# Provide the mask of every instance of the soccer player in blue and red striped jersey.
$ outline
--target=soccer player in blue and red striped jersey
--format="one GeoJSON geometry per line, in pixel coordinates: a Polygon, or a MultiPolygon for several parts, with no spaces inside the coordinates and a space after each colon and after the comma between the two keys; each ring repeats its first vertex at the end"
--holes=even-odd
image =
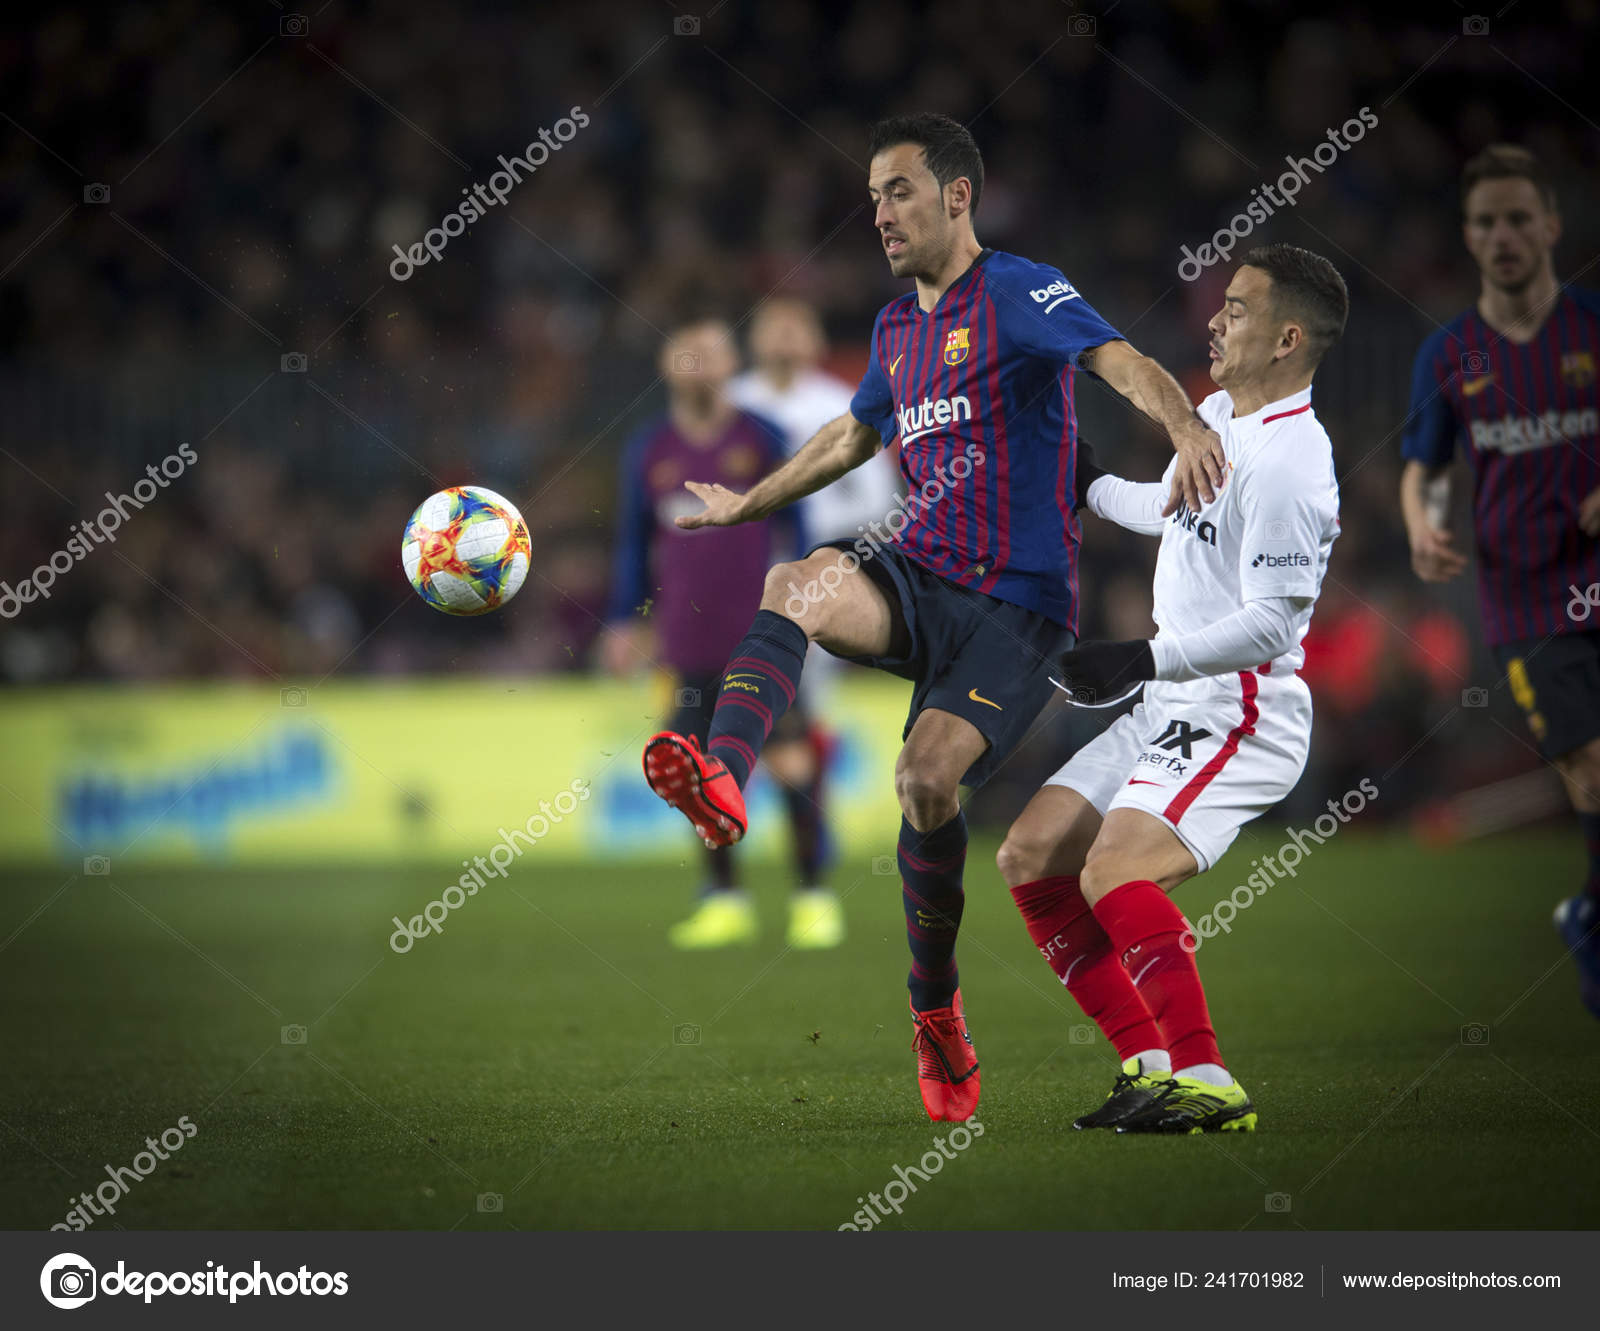
{"type": "Polygon", "coordinates": [[[1425,341],[1415,361],[1411,409],[1403,440],[1402,506],[1416,573],[1427,582],[1447,581],[1467,565],[1445,525],[1450,466],[1459,443],[1472,462],[1479,593],[1486,636],[1542,754],[1560,772],[1586,839],[1589,869],[1584,890],[1559,904],[1555,920],[1578,965],[1584,1002],[1600,1017],[1600,621],[1593,616],[1600,598],[1600,294],[1558,283],[1552,256],[1561,228],[1555,193],[1536,157],[1520,147],[1496,144],[1469,161],[1463,176],[1464,237],[1482,278],[1478,303],[1425,341]]]}
{"type": "Polygon", "coordinates": [[[867,371],[847,413],[821,429],[784,467],[746,492],[690,482],[705,511],[677,520],[687,528],[759,521],[866,462],[898,436],[907,494],[902,507],[852,541],[835,542],[769,571],[760,612],[725,669],[705,753],[680,734],[660,733],[645,747],[645,774],[654,791],[687,814],[701,836],[714,845],[738,840],[745,822],[741,789],[772,725],[792,703],[808,643],[910,680],[914,688],[895,778],[902,814],[898,855],[912,964],[909,981],[919,1085],[930,1118],[959,1121],[972,1117],[978,1101],[979,1069],[963,1015],[953,948],[962,913],[967,833],[958,787],[984,782],[1020,742],[1051,693],[1054,663],[1075,641],[1080,470],[1074,402],[1076,368],[1087,368],[1168,430],[1180,454],[1173,487],[1196,511],[1222,481],[1220,440],[1199,421],[1186,394],[1165,370],[1133,349],[1056,269],[979,246],[972,223],[984,180],[981,157],[968,130],[941,114],[886,119],[872,131],[868,187],[885,256],[895,277],[915,279],[916,290],[886,305],[875,320],[867,371]]]}

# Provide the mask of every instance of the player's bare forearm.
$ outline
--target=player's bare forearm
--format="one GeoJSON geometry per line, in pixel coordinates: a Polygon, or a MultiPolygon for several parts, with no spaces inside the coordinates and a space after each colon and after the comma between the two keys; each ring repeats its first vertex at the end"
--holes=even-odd
{"type": "Polygon", "coordinates": [[[757,521],[821,489],[874,456],[880,443],[876,430],[847,413],[823,426],[793,457],[742,495],[721,486],[689,481],[685,486],[707,505],[702,513],[676,518],[679,528],[691,529],[706,526],[722,526],[757,521]]]}
{"type": "Polygon", "coordinates": [[[1219,436],[1202,423],[1184,390],[1165,368],[1124,341],[1114,341],[1086,351],[1079,362],[1099,376],[1142,413],[1166,430],[1179,457],[1165,514],[1174,511],[1181,500],[1197,513],[1203,504],[1212,502],[1223,483],[1225,460],[1219,436]]]}
{"type": "Polygon", "coordinates": [[[1408,460],[1403,468],[1400,491],[1402,515],[1411,549],[1413,569],[1424,582],[1441,582],[1451,580],[1467,566],[1466,556],[1456,549],[1447,525],[1450,502],[1449,465],[1408,460]]]}
{"type": "Polygon", "coordinates": [[[1409,459],[1403,468],[1400,493],[1402,513],[1408,535],[1413,535],[1425,528],[1443,528],[1447,526],[1450,491],[1449,464],[1432,464],[1409,459]]]}

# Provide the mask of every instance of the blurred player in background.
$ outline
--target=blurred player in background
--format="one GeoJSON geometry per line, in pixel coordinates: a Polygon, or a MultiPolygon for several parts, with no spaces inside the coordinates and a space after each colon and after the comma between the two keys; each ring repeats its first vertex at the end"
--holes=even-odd
{"type": "Polygon", "coordinates": [[[1554,191],[1537,158],[1522,148],[1496,144],[1469,161],[1463,173],[1463,236],[1482,278],[1477,305],[1425,340],[1414,363],[1411,410],[1403,438],[1402,508],[1416,573],[1426,582],[1443,582],[1458,576],[1468,562],[1448,531],[1450,468],[1459,443],[1472,461],[1479,597],[1487,639],[1542,755],[1559,770],[1585,838],[1589,871],[1582,891],[1558,904],[1555,921],[1578,966],[1583,1001],[1600,1017],[1600,618],[1600,389],[1600,294],[1557,283],[1552,257],[1562,227],[1554,191]]]}
{"type": "Polygon", "coordinates": [[[1105,1103],[1073,1124],[1135,1132],[1251,1131],[1256,1108],[1222,1060],[1195,959],[1195,936],[1168,892],[1217,863],[1244,824],[1283,800],[1298,782],[1309,752],[1313,702],[1299,674],[1304,638],[1338,530],[1338,493],[1329,438],[1310,408],[1315,365],[1344,330],[1349,300],[1343,279],[1326,259],[1293,246],[1273,245],[1245,254],[1211,323],[1211,375],[1221,390],[1201,403],[1198,414],[1221,434],[1231,477],[1217,501],[1167,520],[1161,515],[1169,481],[1141,485],[1104,474],[1087,483],[1087,504],[1097,515],[1161,540],[1154,581],[1156,638],[1085,644],[1061,660],[1065,682],[1107,701],[1146,681],[1142,702],[1074,755],[1037,794],[1008,833],[997,860],[1033,940],[1053,971],[1115,1047],[1124,1065],[1105,1103]]]}
{"type": "Polygon", "coordinates": [[[669,731],[652,738],[644,754],[645,777],[657,794],[684,812],[708,844],[732,844],[746,831],[742,788],[767,737],[793,706],[809,643],[914,683],[894,780],[902,813],[897,854],[912,968],[908,977],[919,1090],[932,1119],[966,1121],[978,1104],[980,1077],[959,989],[955,944],[963,909],[967,829],[958,788],[983,783],[1020,743],[1050,695],[1059,653],[1075,641],[1078,459],[1073,375],[1086,367],[1164,427],[1184,454],[1173,481],[1198,506],[1222,480],[1218,444],[1171,375],[1125,342],[1056,269],[980,246],[972,225],[983,182],[982,159],[969,131],[943,114],[892,117],[873,128],[868,182],[881,247],[893,275],[916,286],[880,311],[873,330],[868,367],[848,411],[826,425],[778,472],[752,487],[688,482],[704,510],[677,519],[691,528],[756,523],[866,464],[897,438],[909,495],[903,508],[866,536],[821,546],[804,559],[772,568],[758,613],[724,670],[708,744],[669,731]]]}
{"type": "MultiPolygon", "coordinates": [[[[717,695],[718,677],[760,599],[766,567],[784,549],[803,548],[797,516],[757,523],[737,531],[688,531],[675,526],[674,518],[698,506],[683,487],[686,479],[714,473],[726,485],[751,485],[784,462],[784,442],[777,424],[736,407],[726,392],[737,363],[731,327],[717,319],[701,319],[677,328],[662,348],[660,368],[668,391],[668,412],[638,431],[624,453],[609,633],[601,640],[605,666],[614,673],[630,673],[651,662],[667,668],[673,697],[672,728],[704,739],[717,695]]],[[[791,902],[787,941],[797,948],[831,948],[843,940],[843,914],[836,895],[821,884],[827,838],[806,714],[799,708],[768,744],[764,752],[780,781],[793,832],[797,879],[791,902]],[[783,771],[810,773],[805,783],[786,782],[783,771]]],[[[726,847],[706,852],[706,886],[695,912],[668,931],[674,947],[695,950],[752,942],[759,931],[754,905],[738,885],[733,854],[726,847]]]]}
{"type": "MultiPolygon", "coordinates": [[[[767,301],[753,319],[750,332],[751,369],[736,377],[728,388],[734,403],[782,426],[788,454],[792,457],[822,426],[848,412],[854,388],[819,368],[827,347],[821,321],[813,307],[800,299],[780,297],[767,301]]],[[[815,542],[852,539],[888,514],[898,494],[898,471],[887,450],[799,502],[809,539],[815,542]]]]}
{"type": "MultiPolygon", "coordinates": [[[[847,411],[854,388],[820,368],[828,347],[820,318],[811,304],[797,298],[780,296],[763,303],[752,321],[749,338],[752,367],[732,380],[728,393],[736,404],[781,426],[788,456],[792,456],[823,426],[847,411]]],[[[799,510],[809,541],[851,539],[888,514],[898,495],[898,471],[887,451],[801,501],[799,510]]],[[[824,802],[823,784],[834,743],[824,724],[828,694],[842,663],[813,644],[809,651],[798,695],[811,721],[810,745],[769,743],[762,759],[781,782],[808,793],[820,808],[824,802]]]]}

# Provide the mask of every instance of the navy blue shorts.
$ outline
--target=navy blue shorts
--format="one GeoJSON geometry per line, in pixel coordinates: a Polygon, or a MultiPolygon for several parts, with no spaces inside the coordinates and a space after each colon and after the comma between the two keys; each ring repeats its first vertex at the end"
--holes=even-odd
{"type": "Polygon", "coordinates": [[[1543,641],[1531,640],[1500,645],[1492,650],[1499,665],[1505,670],[1513,698],[1521,709],[1542,756],[1549,760],[1558,759],[1600,737],[1600,631],[1557,635],[1543,641]]]}
{"type": "MultiPolygon", "coordinates": [[[[959,585],[929,570],[891,546],[883,546],[860,566],[886,596],[895,619],[894,650],[890,655],[843,658],[911,680],[914,690],[902,738],[908,736],[919,714],[930,707],[960,716],[980,731],[989,746],[963,777],[963,785],[980,787],[1022,742],[1038,715],[1056,691],[1051,681],[1059,656],[1076,644],[1073,632],[1042,614],[959,585]]],[[[843,540],[816,547],[851,550],[854,542],[843,540]]]]}

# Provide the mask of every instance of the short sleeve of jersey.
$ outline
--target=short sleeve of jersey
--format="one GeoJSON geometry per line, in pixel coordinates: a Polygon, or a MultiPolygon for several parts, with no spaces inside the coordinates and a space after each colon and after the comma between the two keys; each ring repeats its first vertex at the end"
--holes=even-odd
{"type": "Polygon", "coordinates": [[[1321,547],[1324,531],[1337,512],[1337,492],[1329,458],[1324,460],[1325,469],[1308,465],[1293,439],[1281,438],[1261,452],[1239,478],[1241,511],[1244,519],[1239,568],[1241,597],[1244,601],[1275,597],[1315,598],[1319,592],[1321,547]]]}
{"type": "Polygon", "coordinates": [[[873,329],[867,369],[849,405],[850,414],[859,421],[876,429],[885,446],[893,442],[898,433],[898,422],[895,414],[892,387],[882,364],[880,343],[882,323],[881,312],[873,329]]]}
{"type": "Polygon", "coordinates": [[[1029,355],[1061,364],[1075,366],[1082,352],[1123,338],[1079,293],[1060,271],[1047,265],[1019,264],[1006,266],[985,277],[998,285],[995,303],[1001,334],[1029,355]]]}
{"type": "Polygon", "coordinates": [[[1443,391],[1448,361],[1443,359],[1447,334],[1442,330],[1427,338],[1419,350],[1413,366],[1410,407],[1402,439],[1402,455],[1405,459],[1431,464],[1448,463],[1454,455],[1457,423],[1449,401],[1443,391]]]}

